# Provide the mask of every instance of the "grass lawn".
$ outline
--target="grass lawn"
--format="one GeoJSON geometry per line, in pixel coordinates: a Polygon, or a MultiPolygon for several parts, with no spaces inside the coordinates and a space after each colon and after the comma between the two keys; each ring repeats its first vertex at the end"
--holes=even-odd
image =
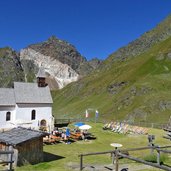
{"type": "MultiPolygon", "coordinates": [[[[126,135],[114,133],[108,130],[103,130],[102,127],[103,125],[100,123],[87,123],[93,127],[89,131],[98,138],[95,140],[83,141],[79,141],[68,144],[64,144],[60,143],[53,145],[44,145],[45,158],[45,162],[34,165],[28,165],[20,167],[17,167],[16,171],[41,171],[45,170],[52,171],[70,171],[74,170],[69,166],[75,166],[73,165],[79,166],[80,159],[77,155],[84,153],[109,151],[114,149],[109,145],[114,142],[120,143],[123,145],[122,149],[140,147],[147,146],[148,142],[147,135],[126,135]]],[[[86,156],[83,160],[85,165],[88,164],[98,164],[103,165],[111,164],[111,158],[110,154],[103,154],[105,155],[90,156],[86,156]]],[[[171,145],[170,141],[161,137],[166,133],[162,130],[154,129],[150,129],[148,133],[156,136],[155,141],[154,141],[156,145],[171,145]]],[[[130,155],[138,156],[142,158],[151,153],[148,151],[136,151],[130,155]]],[[[139,166],[139,164],[129,160],[124,159],[120,159],[118,163],[125,164],[135,165],[139,166]]],[[[168,156],[167,163],[171,162],[168,156]]],[[[154,168],[148,170],[158,170],[154,168]]]]}

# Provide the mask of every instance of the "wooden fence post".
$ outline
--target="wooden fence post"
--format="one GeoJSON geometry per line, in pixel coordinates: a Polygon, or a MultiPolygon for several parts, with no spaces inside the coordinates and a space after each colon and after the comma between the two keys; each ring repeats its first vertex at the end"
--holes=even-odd
{"type": "Polygon", "coordinates": [[[80,158],[80,171],[82,171],[83,167],[83,157],[81,153],[80,158]]]}
{"type": "Polygon", "coordinates": [[[161,151],[157,150],[157,164],[161,165],[160,164],[160,152],[161,151]]]}
{"type": "Polygon", "coordinates": [[[114,164],[115,160],[115,153],[113,152],[111,153],[112,159],[112,164],[114,164]]]}
{"type": "MultiPolygon", "coordinates": [[[[12,171],[12,167],[13,155],[14,154],[10,153],[8,155],[8,162],[9,160],[8,169],[10,171],[12,171]]],[[[13,151],[13,147],[11,146],[9,146],[9,151],[13,151]]]]}
{"type": "Polygon", "coordinates": [[[115,171],[118,171],[118,166],[119,164],[118,161],[119,163],[118,158],[118,150],[115,150],[115,171]]]}

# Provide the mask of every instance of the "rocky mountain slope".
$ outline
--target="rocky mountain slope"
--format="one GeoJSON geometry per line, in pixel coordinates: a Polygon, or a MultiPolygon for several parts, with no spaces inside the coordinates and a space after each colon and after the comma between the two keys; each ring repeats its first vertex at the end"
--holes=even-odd
{"type": "Polygon", "coordinates": [[[79,53],[75,47],[69,43],[56,38],[57,37],[53,36],[46,41],[36,44],[30,45],[22,50],[18,53],[10,48],[0,48],[0,62],[1,80],[0,87],[12,87],[14,81],[36,82],[36,75],[41,65],[44,68],[47,75],[47,82],[51,89],[52,90],[60,89],[72,82],[76,81],[81,78],[88,74],[97,68],[102,62],[96,58],[89,61],[79,53]]]}
{"type": "Polygon", "coordinates": [[[154,29],[144,34],[140,37],[126,46],[121,48],[109,56],[97,70],[80,80],[67,86],[63,89],[53,93],[54,103],[53,113],[57,117],[72,117],[85,118],[85,109],[90,109],[90,119],[94,119],[96,109],[99,109],[99,120],[126,120],[130,122],[143,123],[151,122],[155,124],[158,123],[164,123],[168,121],[171,111],[171,95],[170,91],[171,83],[171,16],[169,16],[154,29]]]}
{"type": "Polygon", "coordinates": [[[20,55],[21,61],[24,67],[26,78],[32,78],[33,73],[36,73],[38,68],[42,65],[44,67],[47,74],[48,79],[48,83],[51,88],[51,89],[62,88],[68,84],[74,81],[77,81],[79,78],[88,74],[97,67],[100,62],[99,60],[95,60],[99,62],[94,63],[94,66],[92,61],[88,62],[84,56],[83,58],[79,52],[78,52],[74,46],[65,41],[60,40],[55,37],[56,36],[51,36],[47,41],[40,43],[28,46],[27,48],[23,49],[20,51],[20,55]],[[32,65],[32,68],[29,66],[32,65]]]}
{"type": "Polygon", "coordinates": [[[142,35],[142,36],[135,40],[131,42],[126,46],[119,49],[111,55],[108,59],[109,60],[122,60],[122,61],[128,58],[128,57],[132,57],[137,56],[145,52],[151,48],[151,47],[160,42],[164,40],[165,40],[170,37],[171,33],[171,15],[165,19],[165,20],[160,23],[153,29],[149,31],[148,31],[142,35]]]}
{"type": "Polygon", "coordinates": [[[15,51],[8,47],[4,48],[0,48],[0,87],[12,87],[14,81],[24,81],[24,77],[23,68],[22,68],[20,60],[18,55],[15,51]]]}

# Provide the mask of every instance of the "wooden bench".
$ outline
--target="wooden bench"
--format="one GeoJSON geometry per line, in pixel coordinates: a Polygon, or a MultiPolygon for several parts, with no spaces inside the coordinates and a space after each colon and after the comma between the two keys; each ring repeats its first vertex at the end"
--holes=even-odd
{"type": "Polygon", "coordinates": [[[82,134],[80,133],[75,133],[71,132],[70,138],[74,139],[75,140],[82,140],[82,134]]]}

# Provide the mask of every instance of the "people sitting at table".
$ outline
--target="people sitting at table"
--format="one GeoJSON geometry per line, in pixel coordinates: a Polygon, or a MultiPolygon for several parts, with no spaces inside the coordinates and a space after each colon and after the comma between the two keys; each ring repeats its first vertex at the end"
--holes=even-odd
{"type": "Polygon", "coordinates": [[[85,140],[85,135],[84,130],[81,134],[82,140],[85,140]]]}

